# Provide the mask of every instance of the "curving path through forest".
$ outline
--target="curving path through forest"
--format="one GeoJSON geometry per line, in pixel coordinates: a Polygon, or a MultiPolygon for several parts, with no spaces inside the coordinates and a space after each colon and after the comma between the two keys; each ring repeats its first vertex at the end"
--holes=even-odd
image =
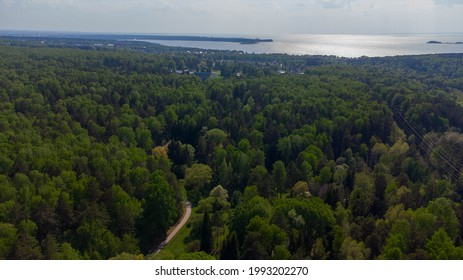
{"type": "Polygon", "coordinates": [[[176,224],[174,228],[169,231],[168,235],[165,240],[161,243],[157,249],[156,248],[155,254],[159,253],[175,236],[180,230],[187,222],[189,219],[191,215],[192,209],[191,204],[188,200],[186,203],[186,209],[182,217],[178,223],[176,224]]]}

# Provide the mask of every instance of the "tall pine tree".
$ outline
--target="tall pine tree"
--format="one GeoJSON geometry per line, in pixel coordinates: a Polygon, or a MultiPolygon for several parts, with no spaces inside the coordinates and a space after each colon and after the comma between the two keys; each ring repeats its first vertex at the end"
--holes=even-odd
{"type": "Polygon", "coordinates": [[[225,244],[222,249],[220,259],[225,260],[239,260],[240,258],[239,247],[236,232],[233,232],[227,239],[226,243],[225,244]]]}
{"type": "Polygon", "coordinates": [[[203,217],[203,222],[201,231],[200,250],[205,252],[209,254],[211,253],[213,249],[213,245],[212,228],[209,212],[206,210],[203,217]]]}

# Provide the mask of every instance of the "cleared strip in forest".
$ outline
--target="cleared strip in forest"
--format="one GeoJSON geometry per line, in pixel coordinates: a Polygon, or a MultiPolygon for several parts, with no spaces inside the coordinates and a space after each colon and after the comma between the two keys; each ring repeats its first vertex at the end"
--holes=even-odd
{"type": "Polygon", "coordinates": [[[451,159],[451,156],[444,151],[440,150],[434,150],[436,145],[425,139],[425,132],[408,117],[400,108],[394,107],[393,110],[395,117],[396,122],[410,135],[414,135],[417,140],[415,142],[423,151],[429,155],[434,152],[434,154],[440,159],[436,162],[440,168],[446,170],[448,175],[455,181],[458,181],[461,175],[461,171],[463,168],[461,165],[451,159]],[[442,163],[445,162],[447,166],[442,163]]]}

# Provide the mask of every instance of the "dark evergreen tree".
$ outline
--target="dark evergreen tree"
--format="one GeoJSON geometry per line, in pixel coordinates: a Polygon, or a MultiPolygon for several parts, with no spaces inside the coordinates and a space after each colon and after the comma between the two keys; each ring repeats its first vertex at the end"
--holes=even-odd
{"type": "Polygon", "coordinates": [[[200,250],[205,252],[209,254],[213,251],[213,247],[212,224],[211,223],[210,216],[208,211],[205,211],[204,213],[202,226],[201,230],[200,249],[200,250]]]}
{"type": "Polygon", "coordinates": [[[222,249],[220,257],[220,259],[225,260],[239,260],[240,258],[239,246],[236,234],[236,232],[232,232],[232,233],[227,239],[225,244],[222,249]]]}

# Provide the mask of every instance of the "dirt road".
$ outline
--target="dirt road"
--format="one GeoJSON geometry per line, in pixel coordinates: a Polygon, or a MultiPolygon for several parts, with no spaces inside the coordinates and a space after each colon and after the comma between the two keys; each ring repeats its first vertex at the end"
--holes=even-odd
{"type": "Polygon", "coordinates": [[[187,222],[190,217],[192,210],[190,202],[186,202],[186,209],[180,221],[176,224],[174,228],[170,230],[167,237],[159,246],[155,252],[156,253],[157,253],[163,249],[175,236],[180,230],[187,222]]]}

